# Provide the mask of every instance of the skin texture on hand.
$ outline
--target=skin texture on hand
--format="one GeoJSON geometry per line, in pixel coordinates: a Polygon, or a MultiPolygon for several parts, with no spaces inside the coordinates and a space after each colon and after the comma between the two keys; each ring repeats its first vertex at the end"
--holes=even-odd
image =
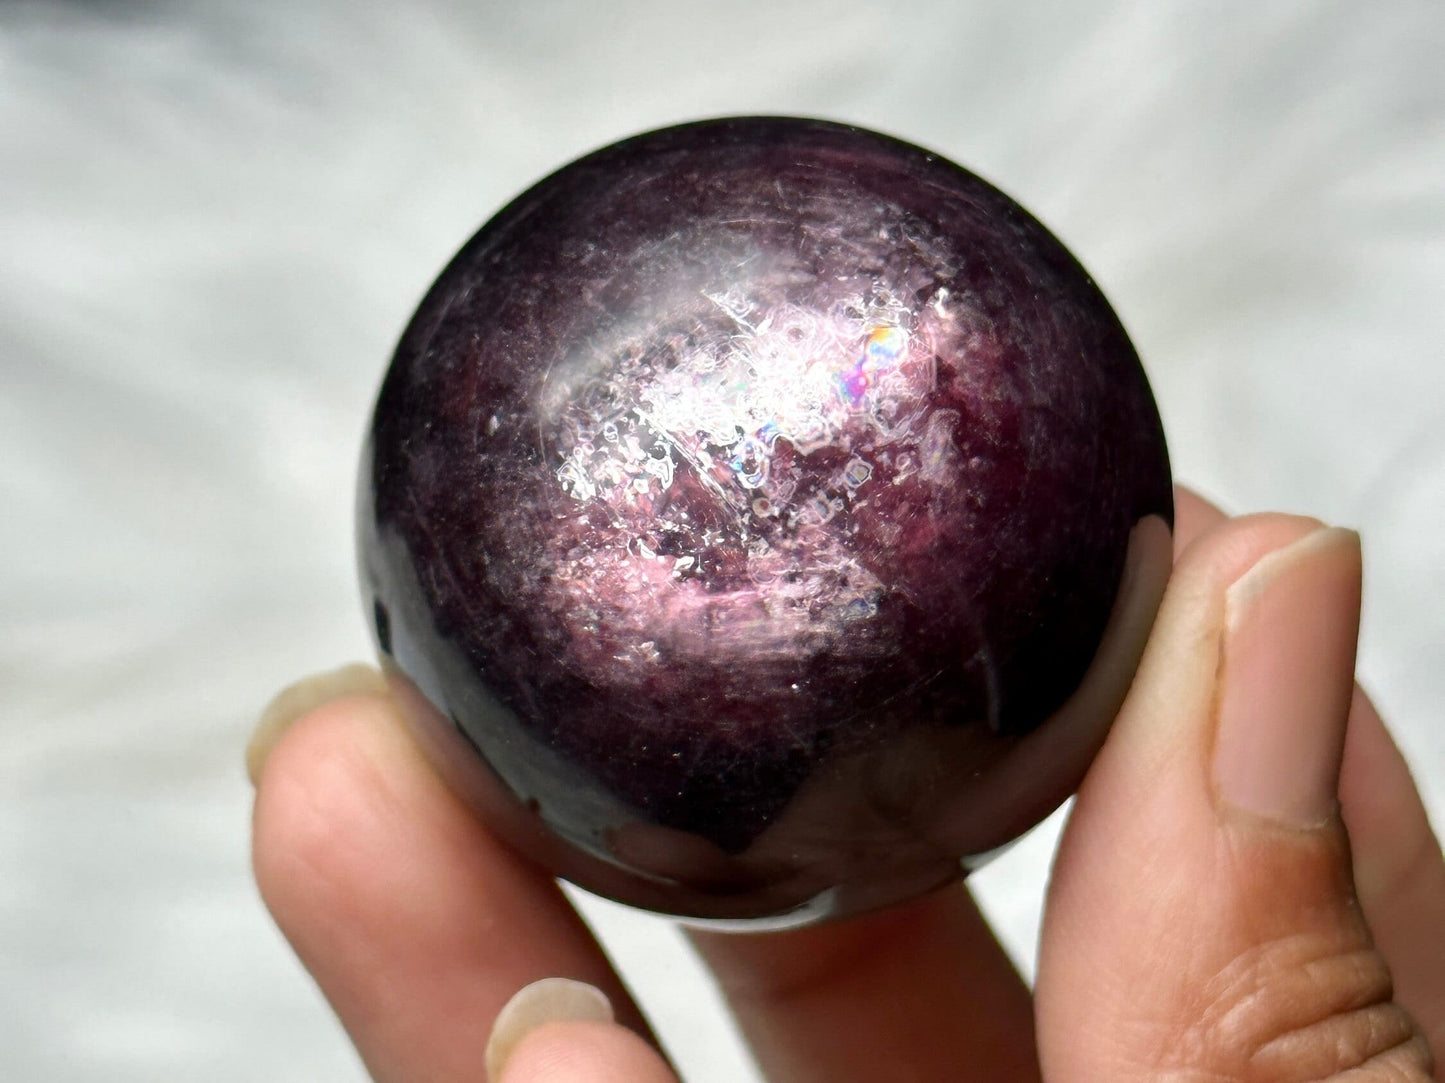
{"type": "MultiPolygon", "coordinates": [[[[1349,685],[1358,608],[1359,551],[1354,536],[1298,517],[1260,516],[1233,521],[1181,492],[1175,572],[1131,696],[1080,793],[1053,872],[1033,1003],[963,888],[948,889],[897,909],[813,929],[751,936],[696,935],[768,1077],[777,1083],[823,1080],[1278,1080],[1431,1080],[1428,1043],[1445,1043],[1445,866],[1404,763],[1367,699],[1349,685]],[[1270,774],[1281,748],[1295,750],[1300,771],[1270,774]]],[[[619,1022],[553,1021],[519,1036],[500,1077],[510,1083],[565,1079],[655,1081],[674,1078],[604,956],[548,876],[499,845],[430,772],[385,696],[370,692],[328,701],[280,731],[273,718],[256,764],[255,871],[274,916],[339,1013],[373,1074],[382,1083],[480,1079],[491,1023],[516,991],[541,978],[577,978],[604,991],[619,1022]]]]}

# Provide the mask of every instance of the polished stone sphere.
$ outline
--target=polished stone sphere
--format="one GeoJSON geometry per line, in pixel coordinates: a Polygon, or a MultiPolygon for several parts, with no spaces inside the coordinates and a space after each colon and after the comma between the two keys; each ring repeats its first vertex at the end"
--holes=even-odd
{"type": "Polygon", "coordinates": [[[1062,244],[1012,200],[967,171],[922,149],[856,127],[779,117],[707,121],[638,136],[576,160],[517,197],[470,240],[436,281],[405,332],[380,392],[360,477],[361,582],[384,667],[412,728],[445,777],[503,839],[553,873],[627,903],[697,919],[765,928],[886,905],[952,881],[1042,818],[1076,787],[1126,692],[1169,568],[1170,472],[1160,421],[1136,354],[1107,301],[1062,244]]]}

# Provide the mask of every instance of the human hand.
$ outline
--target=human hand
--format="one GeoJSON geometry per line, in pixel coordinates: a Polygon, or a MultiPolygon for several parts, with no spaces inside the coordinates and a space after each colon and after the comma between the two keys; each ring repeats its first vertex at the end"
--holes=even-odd
{"type": "MultiPolygon", "coordinates": [[[[1359,614],[1359,539],[1311,520],[1270,514],[1233,520],[1180,491],[1173,576],[1136,680],[1110,736],[1082,786],[1053,869],[1032,998],[962,886],[854,921],[767,935],[695,934],[768,1078],[781,1083],[852,1080],[987,1081],[1410,1081],[1432,1079],[1429,1045],[1445,1050],[1445,864],[1404,761],[1352,675],[1359,614]]],[[[566,982],[527,989],[509,1011],[490,1053],[503,1083],[657,1083],[675,1079],[606,959],[548,874],[502,847],[448,791],[409,740],[376,673],[357,667],[282,694],[247,757],[258,789],[254,820],[255,874],[267,904],[381,1083],[484,1079],[493,1022],[515,993],[541,979],[565,977],[597,987],[616,1011],[610,1023],[602,999],[566,982]]]]}

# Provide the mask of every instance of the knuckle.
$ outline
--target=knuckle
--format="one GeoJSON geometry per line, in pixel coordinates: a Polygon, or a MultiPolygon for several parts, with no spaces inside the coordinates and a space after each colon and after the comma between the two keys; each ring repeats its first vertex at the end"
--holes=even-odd
{"type": "Polygon", "coordinates": [[[1414,1024],[1399,1005],[1387,1003],[1336,1014],[1297,1031],[1279,1036],[1255,1051],[1252,1062],[1266,1079],[1308,1079],[1333,1077],[1347,1072],[1359,1073],[1359,1079],[1396,1079],[1397,1070],[1406,1066],[1416,1038],[1414,1024]]]}
{"type": "Polygon", "coordinates": [[[1172,1067],[1186,1074],[1204,1066],[1221,1077],[1246,1083],[1308,1083],[1336,1079],[1353,1083],[1428,1083],[1433,1069],[1428,1048],[1412,1018],[1394,1001],[1391,977],[1383,958],[1374,949],[1323,944],[1311,936],[1274,941],[1243,954],[1219,971],[1191,1011],[1172,1067]]]}

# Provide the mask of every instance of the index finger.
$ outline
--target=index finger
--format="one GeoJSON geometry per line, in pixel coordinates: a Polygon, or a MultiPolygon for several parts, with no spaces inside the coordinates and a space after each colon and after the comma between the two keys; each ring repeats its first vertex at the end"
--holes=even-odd
{"type": "Polygon", "coordinates": [[[596,986],[609,998],[620,1022],[645,1035],[647,1027],[598,945],[549,875],[504,848],[447,788],[405,730],[394,701],[375,693],[342,696],[304,714],[280,736],[260,767],[253,823],[253,858],[257,884],[276,921],[336,1011],[376,1080],[479,1079],[493,1022],[505,1003],[522,987],[545,977],[568,977],[596,986]]]}

